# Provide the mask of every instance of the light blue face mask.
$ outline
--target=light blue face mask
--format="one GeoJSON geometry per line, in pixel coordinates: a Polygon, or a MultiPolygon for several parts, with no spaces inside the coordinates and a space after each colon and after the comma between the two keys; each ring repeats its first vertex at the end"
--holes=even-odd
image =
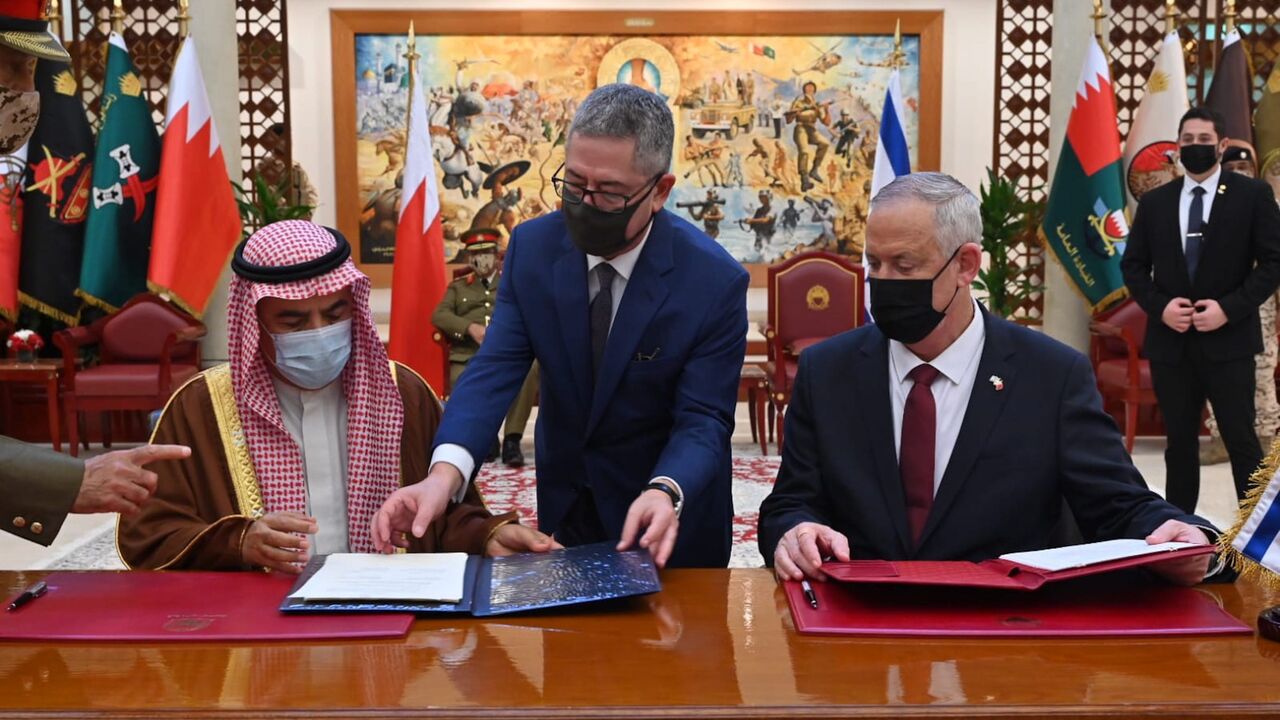
{"type": "Polygon", "coordinates": [[[351,320],[347,319],[322,328],[286,333],[271,333],[275,348],[275,367],[285,379],[297,386],[307,389],[320,389],[330,384],[340,375],[348,361],[351,353],[351,320]]]}

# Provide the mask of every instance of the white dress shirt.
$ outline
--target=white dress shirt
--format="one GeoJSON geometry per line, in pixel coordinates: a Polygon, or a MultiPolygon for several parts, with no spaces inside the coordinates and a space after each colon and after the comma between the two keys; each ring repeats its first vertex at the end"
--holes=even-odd
{"type": "MultiPolygon", "coordinates": [[[[943,477],[962,425],[974,384],[985,341],[985,326],[977,303],[974,299],[974,316],[964,332],[938,356],[929,362],[940,374],[931,387],[936,406],[934,488],[935,496],[943,477]]],[[[896,454],[900,458],[903,417],[907,397],[914,383],[907,375],[916,367],[925,363],[905,345],[895,340],[891,340],[889,350],[890,395],[896,454]]]]}
{"type": "Polygon", "coordinates": [[[307,513],[316,519],[318,532],[311,540],[313,554],[345,553],[349,551],[348,536],[347,478],[348,462],[348,402],[340,379],[319,390],[306,390],[295,387],[273,377],[285,427],[298,446],[302,456],[307,492],[307,513]]]}
{"type": "Polygon", "coordinates": [[[1202,198],[1203,210],[1203,224],[1207,226],[1222,171],[1221,164],[1212,174],[1201,183],[1197,183],[1188,176],[1183,176],[1183,188],[1180,196],[1179,217],[1182,246],[1185,253],[1186,240],[1190,208],[1194,195],[1192,190],[1196,187],[1203,187],[1205,192],[1202,198]]]}
{"type": "MultiPolygon", "coordinates": [[[[650,222],[643,232],[639,243],[632,249],[610,260],[595,255],[586,255],[589,302],[599,293],[599,280],[594,270],[597,265],[607,262],[613,267],[616,273],[613,283],[611,322],[615,318],[628,282],[646,242],[653,222],[650,222]]],[[[444,462],[452,465],[459,470],[463,477],[462,486],[455,498],[455,502],[460,502],[471,477],[478,463],[465,448],[456,444],[442,444],[434,450],[430,464],[433,468],[437,462],[444,462]]]]}

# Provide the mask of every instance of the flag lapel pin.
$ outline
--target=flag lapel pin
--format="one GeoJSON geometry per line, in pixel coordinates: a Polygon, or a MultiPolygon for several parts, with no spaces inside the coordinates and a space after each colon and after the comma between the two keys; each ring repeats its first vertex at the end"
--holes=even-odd
{"type": "Polygon", "coordinates": [[[1004,381],[1000,376],[996,375],[992,375],[989,379],[989,381],[993,387],[997,392],[1004,390],[1004,381]]]}

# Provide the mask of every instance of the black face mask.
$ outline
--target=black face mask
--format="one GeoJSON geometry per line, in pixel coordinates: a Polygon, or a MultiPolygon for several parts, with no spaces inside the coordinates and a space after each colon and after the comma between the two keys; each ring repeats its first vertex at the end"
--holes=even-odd
{"type": "Polygon", "coordinates": [[[1209,171],[1218,161],[1218,150],[1217,145],[1209,144],[1190,144],[1180,146],[1179,156],[1182,165],[1190,173],[1198,175],[1209,171]]]}
{"type": "Polygon", "coordinates": [[[565,201],[562,208],[568,232],[573,243],[580,250],[589,255],[607,257],[617,254],[629,245],[644,232],[643,228],[633,236],[627,237],[626,228],[639,207],[646,201],[659,176],[635,203],[625,206],[621,212],[615,213],[605,212],[583,201],[576,203],[565,201]]]}
{"type": "Polygon", "coordinates": [[[919,342],[929,335],[945,319],[945,313],[958,292],[959,286],[942,311],[935,310],[932,304],[933,284],[950,265],[958,253],[959,247],[931,279],[882,279],[873,277],[869,279],[871,295],[871,310],[875,324],[886,337],[909,345],[919,342]]]}

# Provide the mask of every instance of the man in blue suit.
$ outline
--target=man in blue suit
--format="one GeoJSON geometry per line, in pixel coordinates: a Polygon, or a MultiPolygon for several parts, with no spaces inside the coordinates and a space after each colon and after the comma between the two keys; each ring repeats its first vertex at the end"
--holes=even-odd
{"type": "Polygon", "coordinates": [[[670,171],[674,126],[670,110],[659,97],[640,88],[621,84],[598,87],[578,108],[568,137],[565,164],[553,179],[564,209],[516,227],[509,244],[495,310],[484,344],[453,391],[436,437],[431,470],[424,481],[394,493],[375,516],[372,533],[380,550],[389,551],[407,531],[419,536],[468,483],[535,358],[542,371],[535,445],[539,527],[565,546],[615,540],[622,549],[638,544],[651,550],[658,565],[726,567],[730,553],[732,516],[730,443],[740,370],[745,353],[747,272],[717,244],[690,224],[662,210],[675,179],[670,171]]]}
{"type": "MultiPolygon", "coordinates": [[[[820,578],[821,559],[986,560],[1007,553],[1061,545],[1065,503],[1087,541],[1121,538],[1208,543],[1208,522],[1184,513],[1148,489],[1125,450],[1117,427],[1103,411],[1089,362],[1079,353],[1043,335],[989,315],[971,296],[970,286],[981,264],[981,220],[977,198],[955,179],[935,172],[900,177],[875,196],[865,234],[874,326],[860,328],[811,347],[802,354],[786,421],[786,446],[775,487],[760,509],[759,546],[781,578],[820,578]]],[[[1202,557],[1153,565],[1176,582],[1191,584],[1206,578],[1210,559],[1202,557]]]]}

